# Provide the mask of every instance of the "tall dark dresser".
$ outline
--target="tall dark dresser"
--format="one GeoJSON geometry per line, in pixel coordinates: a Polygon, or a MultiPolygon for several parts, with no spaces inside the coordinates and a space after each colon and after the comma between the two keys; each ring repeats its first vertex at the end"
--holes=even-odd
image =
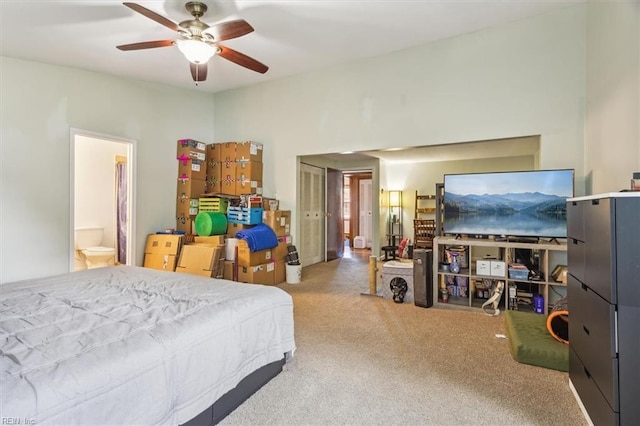
{"type": "Polygon", "coordinates": [[[621,192],[574,198],[567,200],[568,238],[568,289],[570,360],[569,372],[571,383],[594,425],[640,425],[640,192],[621,192]]]}

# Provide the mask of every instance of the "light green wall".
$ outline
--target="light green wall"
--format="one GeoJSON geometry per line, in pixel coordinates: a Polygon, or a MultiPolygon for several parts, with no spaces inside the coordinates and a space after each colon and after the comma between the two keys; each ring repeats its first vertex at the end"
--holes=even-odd
{"type": "MultiPolygon", "coordinates": [[[[218,94],[214,96],[78,70],[0,57],[1,192],[0,209],[0,282],[67,271],[69,266],[70,127],[137,140],[137,232],[139,264],[146,234],[174,223],[175,171],[175,139],[187,137],[208,141],[253,140],[265,143],[265,194],[278,194],[285,209],[295,210],[296,156],[309,154],[451,143],[541,134],[540,168],[576,168],[577,192],[580,196],[588,173],[588,193],[616,190],[629,185],[629,172],[640,170],[640,83],[640,31],[638,1],[589,6],[588,26],[586,9],[579,6],[379,57],[218,94]]],[[[381,166],[380,180],[385,182],[389,175],[381,166]]]]}
{"type": "Polygon", "coordinates": [[[587,33],[586,89],[587,93],[585,155],[585,169],[588,176],[587,193],[594,194],[629,189],[632,172],[640,172],[640,1],[622,2],[590,2],[588,8],[587,33]]]}
{"type": "Polygon", "coordinates": [[[583,159],[585,83],[585,8],[578,6],[378,57],[345,64],[327,69],[216,94],[215,141],[251,139],[265,143],[265,194],[277,193],[283,209],[296,210],[296,159],[297,155],[428,145],[540,135],[541,145],[539,164],[541,168],[576,168],[578,194],[582,193],[584,169],[583,159]]]}
{"type": "Polygon", "coordinates": [[[1,236],[0,282],[68,272],[71,252],[70,207],[70,128],[76,128],[136,140],[137,158],[137,194],[135,202],[137,209],[137,263],[141,264],[145,238],[148,233],[175,226],[175,196],[177,171],[176,140],[189,137],[212,142],[214,109],[211,95],[130,80],[79,70],[1,57],[0,70],[1,168],[0,232],[1,236]]]}

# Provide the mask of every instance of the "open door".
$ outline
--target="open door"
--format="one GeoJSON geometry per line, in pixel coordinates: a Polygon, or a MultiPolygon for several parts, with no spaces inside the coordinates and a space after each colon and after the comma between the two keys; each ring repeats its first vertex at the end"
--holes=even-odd
{"type": "Polygon", "coordinates": [[[325,186],[326,202],[325,218],[326,224],[326,235],[325,239],[326,243],[326,260],[328,261],[343,257],[344,251],[344,243],[343,214],[342,210],[343,204],[342,183],[343,181],[342,172],[338,170],[327,168],[326,171],[326,188],[325,186]]]}

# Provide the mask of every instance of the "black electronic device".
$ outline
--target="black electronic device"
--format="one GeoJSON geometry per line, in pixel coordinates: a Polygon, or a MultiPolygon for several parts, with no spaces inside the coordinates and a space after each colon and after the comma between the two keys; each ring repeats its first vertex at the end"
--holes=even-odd
{"type": "Polygon", "coordinates": [[[430,249],[414,249],[413,254],[413,271],[414,277],[413,281],[414,289],[413,295],[414,299],[414,305],[427,308],[433,306],[433,251],[430,249]]]}

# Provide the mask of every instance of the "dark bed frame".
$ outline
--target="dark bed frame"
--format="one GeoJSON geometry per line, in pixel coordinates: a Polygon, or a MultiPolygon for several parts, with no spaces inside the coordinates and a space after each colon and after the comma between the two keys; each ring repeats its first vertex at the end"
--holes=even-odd
{"type": "Polygon", "coordinates": [[[253,372],[239,382],[237,386],[229,391],[221,397],[211,406],[192,419],[185,423],[184,426],[208,426],[217,424],[258,390],[281,372],[286,360],[286,356],[279,360],[271,363],[264,366],[253,372]]]}

